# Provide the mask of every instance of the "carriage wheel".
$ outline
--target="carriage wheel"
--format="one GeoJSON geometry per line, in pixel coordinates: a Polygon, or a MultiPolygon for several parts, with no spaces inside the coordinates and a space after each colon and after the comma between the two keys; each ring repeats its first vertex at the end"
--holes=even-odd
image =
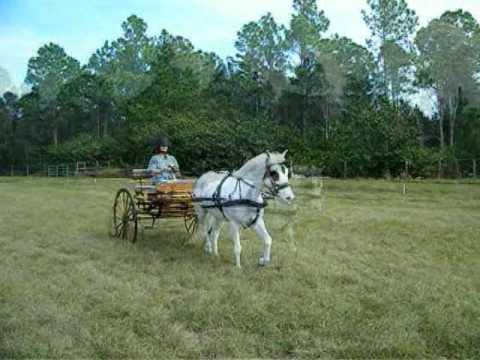
{"type": "Polygon", "coordinates": [[[188,234],[193,235],[193,232],[194,234],[196,230],[198,225],[198,221],[197,216],[193,214],[194,215],[186,215],[184,218],[184,220],[185,228],[188,234]]]}
{"type": "Polygon", "coordinates": [[[184,218],[184,223],[187,234],[183,239],[182,242],[185,245],[192,237],[196,231],[198,226],[198,219],[196,215],[194,214],[190,214],[192,215],[185,215],[184,218]]]}
{"type": "Polygon", "coordinates": [[[117,192],[113,207],[113,214],[112,235],[116,237],[134,242],[137,240],[138,224],[137,210],[135,202],[130,192],[126,189],[122,188],[117,192]]]}

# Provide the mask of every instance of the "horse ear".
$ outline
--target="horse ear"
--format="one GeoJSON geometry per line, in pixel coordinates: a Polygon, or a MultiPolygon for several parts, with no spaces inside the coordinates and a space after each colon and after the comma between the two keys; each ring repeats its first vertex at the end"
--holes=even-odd
{"type": "Polygon", "coordinates": [[[283,158],[285,159],[287,152],[288,154],[288,149],[286,149],[282,154],[283,158]]]}

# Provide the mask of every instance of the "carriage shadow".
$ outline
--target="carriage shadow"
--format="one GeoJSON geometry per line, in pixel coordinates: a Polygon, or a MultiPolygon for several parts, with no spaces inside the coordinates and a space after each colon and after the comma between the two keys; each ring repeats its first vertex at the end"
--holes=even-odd
{"type": "MultiPolygon", "coordinates": [[[[222,230],[219,242],[219,257],[207,254],[204,249],[205,242],[200,238],[198,231],[190,239],[182,224],[174,220],[162,220],[154,228],[141,230],[135,243],[120,238],[110,238],[125,251],[131,254],[130,261],[137,263],[142,263],[146,257],[154,257],[159,262],[187,268],[200,268],[229,273],[235,270],[235,261],[232,253],[233,249],[231,240],[226,229],[222,230]]],[[[242,269],[255,272],[267,269],[280,271],[293,266],[290,257],[292,253],[296,253],[296,249],[292,250],[292,236],[284,231],[287,218],[292,213],[281,208],[271,213],[274,217],[267,222],[275,240],[275,254],[270,265],[265,267],[259,265],[258,260],[260,255],[261,243],[255,232],[251,229],[242,231],[242,269]]]]}
{"type": "MultiPolygon", "coordinates": [[[[219,241],[219,256],[215,257],[207,254],[204,249],[205,244],[198,231],[191,236],[186,231],[181,219],[157,219],[153,229],[144,223],[139,227],[136,242],[132,243],[128,240],[110,236],[111,240],[134,258],[138,257],[138,262],[142,262],[145,256],[154,257],[160,262],[167,263],[181,263],[187,266],[193,266],[234,269],[233,249],[230,237],[225,227],[222,229],[219,241]]],[[[270,268],[285,268],[285,254],[292,252],[293,235],[288,230],[295,222],[297,210],[287,206],[271,203],[267,211],[269,213],[266,222],[269,230],[274,238],[276,252],[270,268]]],[[[258,264],[258,259],[260,255],[261,242],[253,229],[243,229],[241,233],[242,253],[242,267],[250,269],[263,269],[258,264]]]]}
{"type": "Polygon", "coordinates": [[[185,263],[194,263],[196,264],[204,262],[208,259],[203,250],[203,242],[199,238],[197,233],[190,235],[186,232],[184,226],[177,221],[169,219],[158,221],[154,228],[145,228],[139,229],[139,234],[136,242],[125,244],[133,247],[139,252],[147,254],[153,254],[158,257],[160,261],[170,262],[177,261],[185,263]]]}

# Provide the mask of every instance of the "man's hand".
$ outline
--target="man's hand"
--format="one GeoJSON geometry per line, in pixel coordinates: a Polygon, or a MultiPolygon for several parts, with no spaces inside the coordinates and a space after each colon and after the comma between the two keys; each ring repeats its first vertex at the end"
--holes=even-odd
{"type": "Polygon", "coordinates": [[[150,170],[151,173],[155,175],[161,174],[166,171],[170,171],[171,170],[167,169],[163,168],[165,169],[154,169],[150,170]]]}
{"type": "Polygon", "coordinates": [[[173,165],[169,165],[170,170],[177,176],[180,176],[180,171],[178,167],[173,165]]]}

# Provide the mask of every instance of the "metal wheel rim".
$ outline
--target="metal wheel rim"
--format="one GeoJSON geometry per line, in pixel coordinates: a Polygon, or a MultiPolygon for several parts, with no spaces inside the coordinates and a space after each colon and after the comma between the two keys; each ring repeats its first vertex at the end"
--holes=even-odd
{"type": "Polygon", "coordinates": [[[198,220],[196,216],[197,215],[186,215],[184,218],[184,222],[185,228],[188,234],[192,234],[195,233],[196,230],[198,225],[198,220]]]}
{"type": "Polygon", "coordinates": [[[137,211],[135,202],[130,192],[126,189],[120,189],[117,193],[113,208],[113,218],[112,235],[118,238],[121,238],[125,240],[129,239],[131,242],[135,242],[137,238],[138,224],[137,211]]]}

